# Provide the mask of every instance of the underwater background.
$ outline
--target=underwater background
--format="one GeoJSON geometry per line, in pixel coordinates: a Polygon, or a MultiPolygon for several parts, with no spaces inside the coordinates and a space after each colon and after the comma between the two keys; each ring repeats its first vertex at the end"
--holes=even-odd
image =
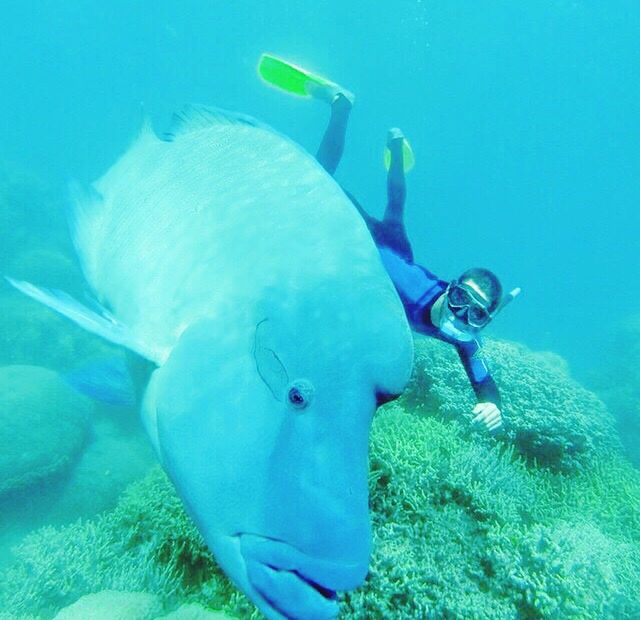
{"type": "MultiPolygon", "coordinates": [[[[63,219],[68,180],[93,181],[126,149],[146,114],[160,133],[184,102],[198,102],[246,112],[265,121],[314,153],[327,121],[327,107],[315,101],[290,97],[265,86],[255,74],[259,54],[268,50],[339,82],[356,94],[344,157],[336,178],[375,214],[381,214],[387,197],[382,152],[388,127],[400,126],[412,144],[417,164],[408,176],[407,224],[417,261],[447,280],[476,264],[496,271],[507,289],[520,285],[524,293],[489,329],[487,348],[511,426],[498,441],[470,428],[467,415],[474,399],[454,352],[441,343],[417,339],[415,375],[404,397],[378,411],[371,437],[371,504],[374,522],[374,555],[367,585],[343,597],[344,618],[640,618],[640,257],[640,4],[636,1],[350,1],[123,2],[3,1],[0,55],[0,272],[83,296],[83,283],[63,219]]],[[[132,406],[96,404],[70,390],[61,377],[95,360],[118,358],[123,353],[2,285],[0,300],[0,618],[208,618],[218,609],[229,617],[260,617],[219,572],[155,461],[132,406]],[[92,593],[76,610],[60,611],[92,593]]]]}

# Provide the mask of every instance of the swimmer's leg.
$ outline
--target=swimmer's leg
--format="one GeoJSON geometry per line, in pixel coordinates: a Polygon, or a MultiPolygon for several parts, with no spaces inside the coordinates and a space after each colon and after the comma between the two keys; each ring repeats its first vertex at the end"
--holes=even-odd
{"type": "Polygon", "coordinates": [[[413,257],[411,246],[406,231],[404,221],[404,208],[406,200],[406,188],[403,155],[404,134],[398,129],[394,128],[389,130],[387,144],[391,155],[391,159],[387,179],[387,204],[381,226],[384,231],[385,244],[412,261],[413,257]]]}
{"type": "Polygon", "coordinates": [[[400,223],[403,227],[404,211],[404,207],[406,199],[406,187],[403,160],[403,148],[404,136],[400,130],[396,128],[391,128],[388,133],[387,144],[391,155],[391,159],[387,179],[387,205],[383,219],[382,221],[400,223]]]}
{"type": "Polygon", "coordinates": [[[346,95],[339,91],[333,99],[331,103],[331,114],[329,122],[316,155],[318,161],[329,174],[334,174],[340,162],[344,149],[346,133],[348,121],[352,106],[352,100],[346,95]]]}
{"type": "Polygon", "coordinates": [[[266,53],[261,56],[258,65],[258,74],[268,83],[286,92],[300,96],[308,96],[327,103],[331,106],[331,118],[317,153],[317,160],[332,176],[339,164],[343,152],[347,125],[350,112],[355,98],[353,94],[338,84],[311,72],[284,59],[266,53]]]}

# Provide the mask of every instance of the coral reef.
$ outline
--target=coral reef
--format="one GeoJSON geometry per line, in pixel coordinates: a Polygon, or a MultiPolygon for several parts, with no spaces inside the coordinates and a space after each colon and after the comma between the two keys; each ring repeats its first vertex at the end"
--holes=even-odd
{"type": "MultiPolygon", "coordinates": [[[[474,402],[454,359],[430,344],[418,346],[419,367],[407,397],[384,406],[375,417],[371,435],[370,499],[374,534],[374,549],[369,575],[362,589],[342,595],[342,619],[359,620],[363,618],[513,620],[632,620],[640,615],[640,473],[616,450],[617,440],[600,400],[571,380],[561,359],[549,354],[535,354],[510,343],[493,343],[489,346],[513,427],[499,440],[478,433],[462,422],[474,402]],[[523,432],[536,430],[541,427],[539,438],[526,443],[517,440],[523,432]],[[539,446],[546,458],[538,458],[534,446],[539,446]],[[562,436],[551,437],[551,428],[562,436]]],[[[158,597],[166,613],[186,602],[242,618],[260,618],[259,614],[218,569],[163,473],[157,467],[143,480],[130,486],[115,509],[94,519],[58,528],[44,528],[25,539],[15,550],[16,562],[0,574],[0,608],[48,619],[83,595],[109,590],[146,592],[158,597]]]]}
{"type": "Polygon", "coordinates": [[[514,455],[513,448],[485,447],[466,436],[461,427],[433,417],[417,417],[396,409],[379,414],[372,435],[372,506],[374,513],[375,548],[370,574],[365,587],[347,595],[343,617],[522,619],[527,618],[631,618],[635,616],[601,615],[599,609],[638,609],[640,599],[635,592],[640,579],[640,562],[637,558],[640,529],[640,476],[619,457],[591,474],[558,475],[544,469],[533,470],[514,455]],[[576,486],[575,493],[565,496],[566,488],[576,486]],[[582,502],[580,497],[587,488],[591,495],[582,502]]]}
{"type": "MultiPolygon", "coordinates": [[[[500,341],[487,341],[485,351],[494,377],[501,391],[506,424],[500,439],[515,446],[519,454],[529,460],[553,470],[568,473],[583,469],[595,455],[618,450],[619,444],[613,419],[601,401],[569,376],[567,365],[560,357],[551,353],[533,353],[523,345],[500,341]]],[[[433,339],[419,338],[416,342],[416,362],[412,381],[404,397],[408,406],[427,415],[436,414],[447,420],[461,420],[468,425],[475,398],[457,355],[451,346],[433,339]]],[[[477,433],[478,441],[486,441],[486,436],[482,430],[477,433]]]]}
{"type": "Polygon", "coordinates": [[[9,493],[18,491],[65,471],[77,457],[86,442],[89,426],[89,419],[92,408],[91,402],[74,391],[54,372],[36,366],[8,366],[0,368],[0,498],[9,493]]]}
{"type": "Polygon", "coordinates": [[[46,527],[29,536],[13,551],[18,561],[4,573],[0,583],[0,608],[10,609],[17,614],[35,613],[50,618],[51,613],[71,604],[82,595],[106,590],[148,592],[158,595],[164,602],[187,599],[197,593],[212,606],[238,612],[241,617],[247,617],[253,607],[228,581],[217,567],[195,527],[184,512],[171,484],[157,466],[146,478],[132,485],[123,496],[115,510],[98,516],[95,520],[76,523],[59,528],[46,527]]]}
{"type": "Polygon", "coordinates": [[[4,272],[14,279],[25,280],[50,288],[57,288],[74,295],[81,296],[84,286],[83,277],[79,267],[71,256],[58,249],[45,246],[38,246],[34,248],[27,248],[19,251],[7,261],[7,265],[4,272]]]}

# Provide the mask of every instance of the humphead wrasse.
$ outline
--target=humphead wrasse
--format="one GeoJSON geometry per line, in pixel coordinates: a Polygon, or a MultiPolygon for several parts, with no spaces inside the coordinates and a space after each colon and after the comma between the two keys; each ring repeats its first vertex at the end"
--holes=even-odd
{"type": "Polygon", "coordinates": [[[377,403],[404,390],[412,365],[412,341],[404,311],[363,221],[336,182],[300,147],[251,118],[193,105],[176,116],[171,133],[160,140],[148,125],[121,159],[88,190],[76,189],[69,223],[85,276],[100,306],[89,309],[62,292],[13,281],[13,285],[85,327],[155,363],[142,403],[143,422],[160,460],[221,568],[268,618],[323,619],[337,616],[336,591],[356,588],[364,581],[370,560],[371,534],[368,507],[368,434],[377,403]]]}

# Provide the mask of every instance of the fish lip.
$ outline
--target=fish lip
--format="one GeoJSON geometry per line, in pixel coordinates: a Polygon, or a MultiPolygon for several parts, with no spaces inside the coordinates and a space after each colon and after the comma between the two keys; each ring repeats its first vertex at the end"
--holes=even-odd
{"type": "MultiPolygon", "coordinates": [[[[326,607],[327,612],[337,606],[337,590],[350,590],[361,585],[366,575],[368,563],[363,568],[361,564],[353,563],[340,563],[311,557],[285,541],[259,534],[241,532],[236,534],[240,543],[240,550],[249,572],[254,568],[261,566],[265,569],[295,576],[300,584],[313,590],[314,594],[323,598],[317,599],[321,607],[326,607]]],[[[267,592],[256,586],[256,588],[269,604],[276,608],[280,607],[267,592]]],[[[253,578],[249,574],[249,578],[253,583],[253,578]]],[[[327,617],[333,617],[330,613],[327,617]]]]}
{"type": "Polygon", "coordinates": [[[258,599],[265,605],[267,610],[260,608],[270,620],[333,620],[339,615],[339,604],[337,600],[337,596],[327,597],[311,583],[294,571],[280,570],[252,559],[246,559],[247,576],[250,586],[258,599]]]}

